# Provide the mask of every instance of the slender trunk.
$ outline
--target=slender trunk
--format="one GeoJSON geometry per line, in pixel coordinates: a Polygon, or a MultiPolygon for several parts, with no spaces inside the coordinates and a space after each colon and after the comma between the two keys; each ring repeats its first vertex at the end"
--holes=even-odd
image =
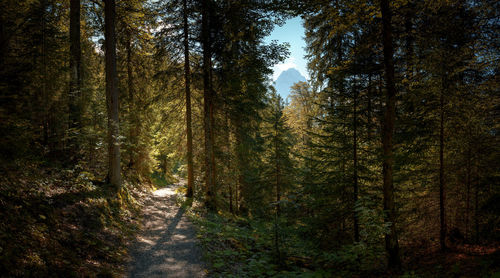
{"type": "Polygon", "coordinates": [[[230,137],[230,122],[229,109],[230,108],[226,107],[225,112],[225,141],[224,143],[226,156],[224,156],[225,161],[224,166],[225,166],[224,173],[224,179],[223,184],[226,184],[228,186],[229,194],[229,209],[232,215],[234,214],[233,203],[233,178],[234,174],[232,171],[232,155],[231,157],[232,143],[230,137]]]}
{"type": "Polygon", "coordinates": [[[443,80],[443,87],[440,93],[440,123],[439,146],[439,194],[440,222],[440,247],[442,251],[446,251],[446,230],[445,207],[445,192],[444,161],[444,97],[445,83],[443,80]]]}
{"type": "Polygon", "coordinates": [[[138,136],[136,127],[137,123],[135,113],[137,113],[135,106],[135,95],[133,86],[134,82],[133,78],[132,57],[132,51],[131,32],[127,30],[127,45],[126,43],[127,56],[126,60],[127,66],[127,82],[129,101],[129,119],[130,123],[129,134],[131,146],[130,149],[130,158],[128,167],[132,170],[135,166],[136,162],[137,135],[138,136]]]}
{"type": "Polygon", "coordinates": [[[120,190],[121,184],[120,152],[119,141],[119,111],[116,63],[116,45],[115,22],[116,15],[115,12],[115,0],[105,0],[105,55],[106,87],[106,96],[108,120],[108,171],[107,180],[116,191],[120,190]]]}
{"type": "Polygon", "coordinates": [[[69,144],[73,154],[78,151],[79,146],[77,137],[81,128],[81,96],[82,98],[81,89],[81,56],[80,21],[80,0],[71,0],[70,3],[70,73],[69,96],[68,100],[69,108],[69,128],[71,129],[70,140],[69,144]]]}
{"type": "Polygon", "coordinates": [[[42,44],[41,48],[42,64],[42,81],[41,96],[41,100],[38,102],[41,103],[42,120],[43,132],[43,142],[44,146],[48,147],[49,153],[50,155],[52,152],[51,146],[49,140],[49,129],[48,112],[47,91],[46,86],[47,88],[47,80],[46,57],[46,46],[45,41],[46,43],[45,26],[45,19],[46,1],[41,1],[42,13],[41,19],[42,31],[41,29],[42,35],[42,44]]]}
{"type": "Polygon", "coordinates": [[[386,86],[386,103],[382,135],[383,155],[383,190],[385,218],[385,222],[391,222],[390,231],[385,235],[386,249],[389,255],[388,262],[389,268],[399,269],[401,265],[397,232],[396,227],[396,213],[394,201],[393,168],[394,161],[393,148],[393,138],[395,122],[396,108],[396,95],[394,66],[393,57],[394,51],[392,37],[392,28],[391,24],[392,16],[388,0],[381,0],[382,24],[384,61],[386,86]]]}
{"type": "Polygon", "coordinates": [[[371,89],[372,83],[372,74],[370,73],[368,77],[367,99],[367,136],[368,142],[371,142],[372,134],[372,96],[372,87],[371,89]]]}
{"type": "MultiPolygon", "coordinates": [[[[348,137],[346,132],[347,120],[346,114],[347,105],[342,106],[342,145],[345,146],[348,144],[348,137]]],[[[338,90],[339,98],[341,102],[345,102],[345,98],[346,96],[344,82],[344,77],[339,75],[337,78],[336,88],[334,89],[338,90]]],[[[339,37],[336,47],[337,54],[336,63],[340,66],[343,62],[343,37],[339,37]]],[[[341,167],[342,179],[342,183],[347,182],[346,175],[346,164],[348,159],[346,154],[342,154],[341,161],[342,165],[341,167]]],[[[333,94],[330,99],[330,107],[332,114],[336,113],[334,112],[337,108],[334,102],[335,97],[333,94]]]]}
{"type": "Polygon", "coordinates": [[[279,133],[278,129],[278,125],[279,117],[274,124],[274,143],[276,175],[276,202],[275,225],[275,249],[279,265],[283,264],[282,263],[282,257],[280,249],[280,235],[279,231],[280,225],[279,226],[281,211],[280,201],[281,197],[281,180],[280,153],[278,143],[279,133]]]}
{"type": "Polygon", "coordinates": [[[235,188],[234,197],[234,209],[236,214],[239,214],[240,209],[241,187],[242,177],[240,174],[238,177],[238,182],[235,188]]]}
{"type": "Polygon", "coordinates": [[[278,124],[277,121],[274,125],[275,129],[275,147],[274,145],[275,151],[275,157],[276,177],[276,213],[277,217],[279,217],[281,213],[280,203],[281,193],[281,183],[280,178],[281,174],[280,163],[280,155],[278,147],[278,124]]]}
{"type": "Polygon", "coordinates": [[[311,137],[308,133],[312,131],[312,118],[308,112],[307,114],[306,113],[307,117],[308,117],[306,127],[307,132],[305,132],[305,145],[306,149],[307,157],[305,160],[305,165],[307,171],[305,176],[304,174],[304,184],[310,184],[312,180],[312,166],[311,159],[313,156],[313,146],[311,142],[311,137]]]}
{"type": "Polygon", "coordinates": [[[229,209],[231,214],[234,214],[233,203],[233,190],[232,183],[229,183],[229,199],[230,197],[229,202],[229,209]]]}
{"type": "Polygon", "coordinates": [[[247,204],[247,195],[248,187],[246,183],[245,176],[245,171],[247,168],[247,164],[245,158],[247,157],[245,151],[245,146],[243,140],[243,132],[242,121],[239,117],[234,120],[235,128],[235,149],[237,164],[237,172],[238,178],[237,187],[235,191],[235,206],[237,213],[245,215],[248,211],[247,204]]]}
{"type": "Polygon", "coordinates": [[[280,246],[279,239],[279,216],[277,210],[275,215],[274,232],[274,236],[275,250],[278,264],[281,265],[282,263],[282,257],[281,252],[279,246],[280,246]]]}
{"type": "MultiPolygon", "coordinates": [[[[383,89],[383,78],[382,74],[380,74],[378,80],[378,84],[377,95],[379,95],[378,103],[376,104],[378,109],[377,118],[382,122],[384,118],[384,112],[385,114],[384,108],[383,89]]],[[[382,134],[382,130],[378,130],[380,131],[380,134],[382,134]]]]}
{"type": "Polygon", "coordinates": [[[205,150],[205,204],[208,209],[214,211],[216,210],[214,186],[215,185],[214,174],[213,139],[213,99],[211,81],[211,52],[209,28],[209,0],[204,0],[202,6],[202,35],[203,57],[203,73],[204,95],[204,128],[205,150]]]}
{"type": "Polygon", "coordinates": [[[479,214],[478,207],[479,203],[478,199],[479,191],[479,179],[477,175],[477,170],[476,168],[476,172],[475,191],[475,207],[474,212],[475,230],[475,243],[478,244],[479,242],[479,219],[478,221],[479,214]]]}
{"type": "MultiPolygon", "coordinates": [[[[210,71],[210,78],[211,98],[209,110],[210,110],[210,126],[211,126],[210,130],[211,154],[211,158],[210,162],[211,162],[212,175],[211,180],[212,178],[212,199],[214,208],[216,208],[217,185],[217,181],[216,177],[217,169],[215,151],[216,145],[215,130],[215,92],[213,88],[212,81],[212,71],[210,71]]],[[[212,64],[210,64],[210,69],[212,69],[212,64]]]]}
{"type": "Polygon", "coordinates": [[[189,48],[189,32],[188,19],[187,0],[183,0],[183,18],[184,40],[184,68],[185,86],[186,108],[186,118],[187,152],[188,176],[187,191],[186,196],[189,198],[193,197],[194,185],[193,155],[192,133],[191,122],[191,102],[190,79],[190,71],[189,48]]]}
{"type": "Polygon", "coordinates": [[[353,189],[354,193],[353,200],[353,209],[354,231],[354,238],[356,242],[359,242],[359,223],[358,216],[355,209],[355,206],[358,200],[358,193],[359,189],[358,184],[358,164],[357,139],[357,109],[358,95],[357,88],[354,88],[353,109],[353,189]]]}
{"type": "Polygon", "coordinates": [[[465,229],[465,239],[469,241],[469,230],[470,210],[470,201],[471,181],[471,144],[469,141],[467,153],[466,174],[466,191],[467,189],[466,196],[466,210],[465,229]]]}
{"type": "Polygon", "coordinates": [[[238,167],[238,185],[235,194],[235,202],[236,202],[235,206],[238,213],[246,213],[247,211],[245,199],[245,195],[244,193],[246,189],[245,178],[244,173],[246,165],[244,159],[243,149],[241,119],[235,119],[235,127],[236,151],[236,155],[238,167]]]}

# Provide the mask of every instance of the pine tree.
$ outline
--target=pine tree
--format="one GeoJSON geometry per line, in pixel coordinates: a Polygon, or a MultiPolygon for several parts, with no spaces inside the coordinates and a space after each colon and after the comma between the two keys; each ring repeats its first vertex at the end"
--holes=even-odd
{"type": "Polygon", "coordinates": [[[272,184],[274,188],[275,197],[274,201],[276,205],[276,213],[279,218],[281,214],[281,200],[283,195],[288,191],[290,191],[294,183],[294,169],[290,155],[292,143],[292,137],[290,129],[287,125],[286,115],[284,113],[284,101],[275,91],[271,91],[268,107],[265,111],[263,134],[263,138],[265,142],[265,148],[267,151],[265,157],[265,170],[263,174],[265,178],[266,184],[272,184]]]}
{"type": "Polygon", "coordinates": [[[193,196],[194,179],[193,160],[193,152],[192,131],[191,108],[191,104],[190,77],[191,73],[190,71],[189,48],[189,36],[188,17],[189,19],[187,0],[183,0],[183,15],[184,49],[184,63],[185,87],[186,109],[186,121],[187,153],[188,177],[187,191],[186,196],[189,197],[193,196]]]}
{"type": "Polygon", "coordinates": [[[105,0],[105,36],[106,72],[106,97],[108,117],[108,171],[107,180],[117,192],[121,187],[121,172],[120,157],[119,134],[119,106],[117,77],[116,66],[116,45],[115,22],[116,15],[115,0],[105,0]]]}
{"type": "Polygon", "coordinates": [[[79,146],[76,142],[80,139],[76,137],[81,136],[80,131],[82,127],[82,76],[80,30],[80,0],[71,0],[70,4],[70,77],[69,96],[68,100],[69,104],[69,126],[72,132],[71,136],[73,145],[72,148],[72,152],[79,152],[79,146]]]}
{"type": "Polygon", "coordinates": [[[213,16],[212,1],[206,0],[202,0],[202,11],[201,41],[203,49],[203,83],[204,113],[203,117],[204,129],[205,165],[204,163],[205,177],[205,205],[209,210],[216,211],[217,207],[216,200],[216,183],[215,166],[214,143],[214,103],[215,99],[212,80],[212,49],[211,33],[212,29],[210,28],[211,20],[213,16]]]}
{"type": "Polygon", "coordinates": [[[392,12],[388,1],[382,0],[381,3],[383,44],[384,50],[384,59],[386,90],[386,99],[382,132],[383,156],[383,178],[384,208],[386,215],[386,221],[391,223],[390,232],[385,236],[386,244],[386,248],[389,255],[388,267],[400,268],[401,264],[400,260],[398,239],[396,227],[396,215],[394,199],[393,170],[394,159],[393,154],[393,139],[396,110],[396,93],[394,71],[394,64],[393,57],[394,53],[392,33],[392,12]]]}

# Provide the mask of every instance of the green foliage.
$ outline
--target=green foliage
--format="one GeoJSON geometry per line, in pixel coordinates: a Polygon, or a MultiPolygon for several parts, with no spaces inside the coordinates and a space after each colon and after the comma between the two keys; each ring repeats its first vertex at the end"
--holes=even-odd
{"type": "Polygon", "coordinates": [[[167,174],[160,172],[156,172],[156,171],[151,174],[152,182],[154,185],[160,188],[162,188],[175,183],[179,181],[172,175],[168,173],[167,174]]]}
{"type": "Polygon", "coordinates": [[[212,274],[218,277],[285,277],[282,275],[296,275],[308,271],[297,268],[295,271],[286,270],[276,263],[273,250],[272,227],[269,223],[257,221],[253,221],[243,218],[227,218],[217,215],[209,215],[203,218],[193,215],[192,218],[199,228],[198,237],[204,248],[206,261],[210,263],[212,274]]]}
{"type": "MultiPolygon", "coordinates": [[[[450,237],[450,244],[498,242],[500,150],[498,111],[498,44],[494,37],[498,29],[498,5],[495,1],[413,0],[391,1],[397,96],[394,142],[394,175],[397,216],[395,223],[384,222],[382,206],[382,152],[380,140],[385,100],[381,24],[381,13],[377,2],[361,0],[265,1],[186,1],[186,12],[180,0],[158,1],[117,1],[117,62],[121,133],[116,137],[122,150],[122,168],[127,183],[112,196],[105,179],[108,166],[103,37],[103,6],[101,1],[82,1],[81,40],[82,45],[81,128],[70,127],[68,1],[57,0],[29,1],[0,0],[0,179],[0,274],[8,276],[46,276],[54,272],[63,276],[109,274],[124,260],[124,241],[133,231],[136,205],[134,190],[147,188],[151,179],[159,186],[166,186],[185,176],[185,110],[183,64],[183,13],[187,12],[191,73],[193,146],[195,186],[194,199],[177,199],[183,207],[196,206],[205,196],[206,149],[215,149],[215,198],[220,214],[193,216],[200,229],[200,236],[215,277],[321,277],[382,275],[385,266],[384,237],[393,226],[401,234],[400,241],[405,262],[431,251],[437,234],[440,134],[442,138],[446,222],[457,238],[450,237]],[[290,14],[303,16],[311,81],[294,85],[289,106],[274,92],[269,79],[272,66],[288,57],[287,44],[263,43],[276,23],[281,24],[290,14]],[[205,106],[202,93],[205,88],[212,90],[214,109],[209,122],[204,121],[205,106]],[[203,48],[210,50],[209,88],[204,83],[202,65],[203,48]],[[208,14],[209,42],[202,44],[200,14],[208,14]],[[213,125],[214,134],[209,146],[204,143],[205,127],[213,125]]],[[[471,267],[463,261],[439,262],[436,269],[408,272],[405,277],[426,276],[434,271],[444,275],[458,275],[470,268],[481,269],[480,275],[495,275],[495,256],[486,256],[471,267]]]]}
{"type": "MultiPolygon", "coordinates": [[[[274,225],[266,220],[250,219],[209,214],[202,217],[192,212],[191,217],[198,227],[198,238],[202,244],[206,260],[211,265],[210,274],[219,277],[333,277],[360,274],[377,273],[384,269],[384,249],[379,239],[376,245],[371,242],[360,242],[350,245],[344,245],[339,249],[328,252],[321,251],[309,243],[313,239],[302,239],[297,229],[287,224],[285,219],[280,220],[280,235],[283,239],[281,248],[283,259],[281,263],[277,261],[274,246],[274,225]]],[[[374,212],[365,208],[360,208],[363,223],[373,226],[371,236],[381,239],[382,235],[377,233],[386,232],[388,228],[382,228],[379,217],[373,217],[374,212]]]]}

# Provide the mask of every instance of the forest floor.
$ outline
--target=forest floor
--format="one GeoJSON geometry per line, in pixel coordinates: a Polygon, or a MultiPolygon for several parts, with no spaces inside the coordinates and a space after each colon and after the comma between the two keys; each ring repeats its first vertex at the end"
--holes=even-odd
{"type": "Polygon", "coordinates": [[[204,277],[206,273],[204,265],[202,261],[202,252],[197,242],[195,229],[193,225],[185,214],[185,209],[176,205],[176,189],[183,184],[179,183],[156,190],[149,194],[144,202],[143,209],[143,221],[142,230],[130,247],[130,252],[131,258],[128,277],[204,277]]]}
{"type": "Polygon", "coordinates": [[[482,245],[454,244],[446,254],[432,251],[424,246],[403,246],[405,266],[403,273],[392,274],[372,263],[372,259],[384,256],[383,250],[380,256],[372,256],[363,249],[341,249],[328,253],[311,248],[289,224],[280,223],[283,260],[280,265],[276,260],[273,237],[275,226],[273,222],[221,213],[208,213],[191,200],[184,200],[177,192],[183,190],[183,182],[168,186],[169,181],[153,176],[154,185],[148,181],[135,185],[127,183],[127,191],[122,192],[117,199],[116,193],[108,191],[99,178],[87,172],[22,162],[0,170],[0,277],[122,277],[127,274],[131,277],[360,277],[500,277],[500,244],[482,245]],[[156,185],[162,189],[151,192],[156,185]]]}
{"type": "Polygon", "coordinates": [[[128,191],[121,192],[119,198],[101,182],[89,172],[65,169],[60,166],[43,165],[39,163],[20,161],[0,168],[0,277],[120,277],[125,271],[124,267],[127,257],[126,243],[132,240],[138,229],[138,215],[140,206],[135,196],[149,192],[152,185],[142,190],[128,191]]]}

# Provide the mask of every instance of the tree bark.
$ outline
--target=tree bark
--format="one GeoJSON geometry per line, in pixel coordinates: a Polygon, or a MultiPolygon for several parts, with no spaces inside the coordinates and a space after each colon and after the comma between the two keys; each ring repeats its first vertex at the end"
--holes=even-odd
{"type": "Polygon", "coordinates": [[[129,29],[127,32],[127,42],[126,46],[127,56],[126,60],[127,64],[127,82],[129,102],[129,117],[130,125],[129,129],[130,145],[130,156],[128,165],[129,169],[133,169],[136,165],[137,139],[138,133],[137,122],[135,113],[137,113],[135,106],[135,98],[133,73],[132,58],[132,42],[131,33],[129,29]]]}
{"type": "Polygon", "coordinates": [[[479,195],[479,178],[477,175],[477,170],[476,168],[475,183],[475,207],[474,211],[475,231],[475,243],[478,244],[479,242],[479,210],[478,212],[479,207],[479,203],[478,199],[479,195]]]}
{"type": "Polygon", "coordinates": [[[441,251],[446,251],[446,231],[445,204],[445,188],[444,165],[444,91],[445,81],[443,81],[443,87],[440,93],[440,123],[439,146],[439,192],[440,224],[440,245],[441,251]]]}
{"type": "Polygon", "coordinates": [[[471,186],[471,143],[469,140],[467,153],[466,172],[466,204],[465,235],[465,239],[469,241],[469,228],[470,212],[471,208],[470,204],[471,186]]]}
{"type": "Polygon", "coordinates": [[[229,183],[229,209],[231,214],[234,214],[233,203],[233,187],[232,183],[229,183]]]}
{"type": "Polygon", "coordinates": [[[236,118],[234,122],[235,126],[235,141],[236,149],[235,147],[236,156],[238,171],[238,180],[237,185],[235,189],[235,209],[238,214],[244,214],[248,213],[246,195],[248,185],[246,184],[244,171],[247,166],[245,159],[244,149],[243,142],[243,129],[241,119],[236,118]]]}
{"type": "Polygon", "coordinates": [[[211,59],[212,53],[211,53],[209,21],[209,0],[203,0],[202,5],[202,34],[203,60],[204,108],[204,128],[205,150],[205,204],[208,209],[214,211],[216,210],[214,186],[215,186],[214,171],[215,171],[213,163],[214,161],[213,130],[213,94],[211,78],[211,59]]]}
{"type": "Polygon", "coordinates": [[[187,7],[187,0],[183,0],[183,18],[184,40],[184,67],[185,87],[186,109],[186,116],[187,154],[188,177],[187,190],[186,197],[190,198],[193,197],[194,184],[193,155],[192,135],[191,118],[191,102],[190,79],[189,40],[188,14],[187,7]]]}
{"type": "Polygon", "coordinates": [[[80,0],[71,0],[70,3],[70,73],[69,96],[68,100],[69,110],[69,127],[71,131],[70,139],[69,142],[72,155],[73,154],[78,151],[79,146],[77,137],[81,128],[81,116],[82,112],[81,105],[82,100],[81,85],[82,81],[81,70],[81,53],[80,18],[80,0]]]}
{"type": "Polygon", "coordinates": [[[359,222],[358,215],[355,209],[355,206],[358,200],[359,189],[358,182],[358,161],[357,140],[358,142],[357,133],[357,111],[358,97],[357,88],[354,88],[353,105],[353,192],[354,190],[353,198],[353,205],[354,211],[353,209],[354,235],[355,242],[359,242],[359,222]]]}
{"type": "Polygon", "coordinates": [[[395,123],[396,107],[396,95],[394,65],[393,56],[394,52],[393,45],[391,20],[392,16],[388,0],[381,0],[382,23],[384,62],[385,70],[386,92],[386,104],[382,134],[383,156],[383,190],[385,218],[385,222],[391,222],[390,231],[385,237],[386,249],[388,253],[388,267],[395,269],[399,269],[401,265],[397,232],[396,227],[396,213],[394,199],[393,170],[394,159],[393,150],[393,136],[395,123]]]}
{"type": "Polygon", "coordinates": [[[119,148],[119,104],[117,83],[116,56],[116,45],[115,22],[116,15],[115,12],[115,0],[105,0],[105,60],[106,82],[106,96],[108,120],[108,170],[107,181],[117,192],[121,186],[120,146],[119,148]]]}
{"type": "Polygon", "coordinates": [[[372,136],[372,100],[373,96],[372,91],[372,74],[370,73],[368,77],[367,99],[367,139],[370,143],[371,142],[372,136]]]}
{"type": "Polygon", "coordinates": [[[231,134],[231,128],[230,120],[229,105],[226,104],[225,111],[225,135],[224,133],[225,138],[224,143],[226,156],[225,157],[225,161],[224,178],[223,183],[228,186],[229,194],[229,209],[230,213],[234,215],[233,202],[233,194],[234,174],[232,166],[232,160],[233,161],[231,153],[233,146],[230,136],[231,134]]]}
{"type": "Polygon", "coordinates": [[[277,217],[280,217],[281,213],[280,198],[281,200],[281,178],[280,180],[281,175],[280,158],[280,154],[278,146],[278,138],[279,134],[278,129],[278,125],[279,117],[274,124],[275,132],[275,147],[274,145],[275,151],[276,181],[276,213],[277,217]]]}

